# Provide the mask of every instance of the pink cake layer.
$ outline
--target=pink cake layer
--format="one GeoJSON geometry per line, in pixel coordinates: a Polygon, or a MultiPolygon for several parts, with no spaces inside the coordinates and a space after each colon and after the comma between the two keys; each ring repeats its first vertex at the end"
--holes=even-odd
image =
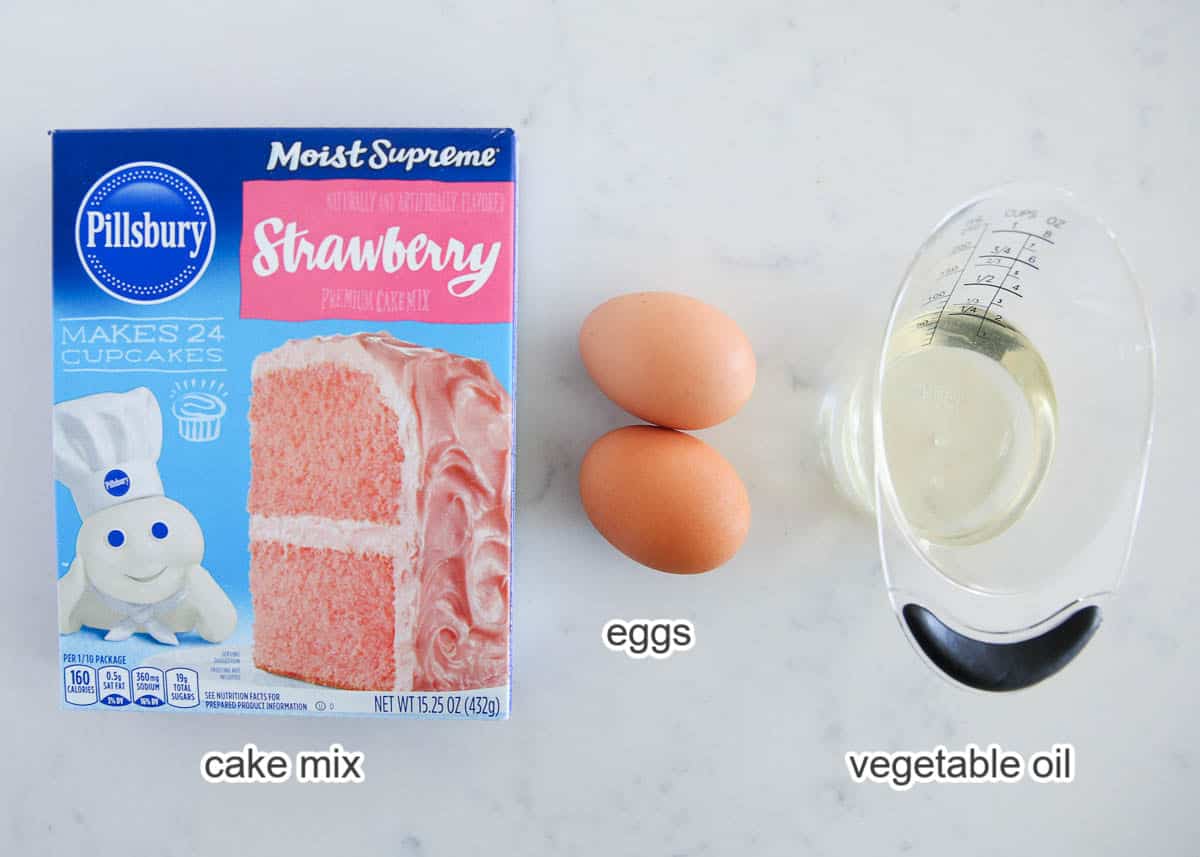
{"type": "Polygon", "coordinates": [[[255,380],[249,418],[253,427],[252,456],[254,467],[247,504],[252,515],[320,515],[343,519],[390,522],[399,518],[401,467],[406,455],[395,430],[396,415],[379,396],[373,375],[330,363],[301,369],[284,369],[264,374],[255,380]]]}
{"type": "Polygon", "coordinates": [[[508,650],[511,415],[508,395],[484,362],[401,342],[385,334],[295,340],[255,360],[251,412],[251,541],[258,553],[251,585],[255,611],[256,650],[269,638],[268,653],[292,652],[285,670],[273,653],[255,660],[264,668],[335,686],[349,686],[363,673],[338,656],[336,668],[319,661],[329,656],[300,639],[327,608],[309,604],[337,598],[329,589],[389,600],[393,625],[390,649],[373,636],[370,649],[357,649],[349,638],[341,644],[356,657],[382,657],[387,666],[368,669],[378,689],[453,690],[497,686],[508,680],[508,650]],[[344,579],[332,580],[305,563],[293,561],[295,547],[315,547],[326,557],[345,556],[344,579]],[[360,578],[380,573],[378,566],[358,562],[368,555],[389,556],[393,586],[386,594],[360,578]],[[267,601],[307,605],[301,620],[267,601]]]}
{"type": "Polygon", "coordinates": [[[361,690],[388,688],[395,686],[393,580],[393,558],[285,545],[269,542],[251,543],[250,585],[254,594],[255,620],[254,661],[260,669],[322,685],[361,690]]]}

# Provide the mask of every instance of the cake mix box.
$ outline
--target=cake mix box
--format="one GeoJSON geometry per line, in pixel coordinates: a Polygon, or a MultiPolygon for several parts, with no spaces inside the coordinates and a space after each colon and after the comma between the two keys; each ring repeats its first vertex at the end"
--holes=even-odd
{"type": "Polygon", "coordinates": [[[53,453],[56,487],[61,704],[67,708],[489,719],[507,717],[509,708],[512,509],[514,452],[515,138],[511,130],[316,129],[100,130],[53,132],[53,453]]]}

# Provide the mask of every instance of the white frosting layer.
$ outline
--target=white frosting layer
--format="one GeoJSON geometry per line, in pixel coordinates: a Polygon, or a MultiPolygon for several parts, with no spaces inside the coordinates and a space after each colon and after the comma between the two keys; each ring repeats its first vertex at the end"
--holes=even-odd
{"type": "Polygon", "coordinates": [[[255,541],[269,541],[305,547],[361,554],[377,554],[399,558],[411,561],[416,551],[415,535],[410,527],[345,520],[336,520],[307,515],[283,517],[252,515],[250,523],[250,540],[255,541]]]}

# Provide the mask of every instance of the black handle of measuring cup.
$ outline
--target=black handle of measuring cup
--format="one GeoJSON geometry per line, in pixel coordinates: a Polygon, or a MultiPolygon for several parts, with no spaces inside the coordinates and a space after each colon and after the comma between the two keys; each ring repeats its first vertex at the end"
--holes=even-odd
{"type": "Polygon", "coordinates": [[[1057,626],[1034,638],[1014,643],[994,643],[977,640],[950,629],[929,610],[911,602],[902,609],[902,616],[914,640],[931,663],[955,681],[978,690],[1001,692],[1017,690],[1031,686],[1058,672],[1076,656],[1093,636],[1101,621],[1100,609],[1093,605],[1078,610],[1057,626]]]}

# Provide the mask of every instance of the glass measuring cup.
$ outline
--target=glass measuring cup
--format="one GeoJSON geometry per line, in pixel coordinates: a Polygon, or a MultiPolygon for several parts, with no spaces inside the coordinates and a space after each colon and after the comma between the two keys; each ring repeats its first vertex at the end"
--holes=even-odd
{"type": "Polygon", "coordinates": [[[1017,183],[986,192],[946,216],[920,248],[900,285],[881,346],[856,378],[835,387],[825,410],[827,459],[845,492],[874,512],[888,593],[908,638],[931,664],[956,683],[983,690],[1014,690],[1034,684],[1064,667],[1091,638],[1126,566],[1140,507],[1153,419],[1154,346],[1142,295],[1113,234],[1062,189],[1017,183]]]}

